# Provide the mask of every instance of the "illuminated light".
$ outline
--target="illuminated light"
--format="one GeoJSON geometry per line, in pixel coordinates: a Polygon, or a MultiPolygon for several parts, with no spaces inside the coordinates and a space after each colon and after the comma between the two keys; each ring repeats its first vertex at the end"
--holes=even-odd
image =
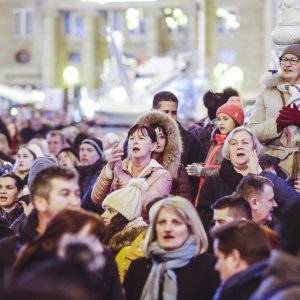
{"type": "Polygon", "coordinates": [[[138,9],[133,8],[129,8],[128,10],[127,8],[126,14],[126,18],[131,19],[135,19],[140,17],[140,13],[138,9]]]}
{"type": "Polygon", "coordinates": [[[63,72],[63,77],[66,83],[71,84],[73,84],[72,85],[77,83],[79,79],[79,72],[77,68],[73,66],[69,66],[65,68],[63,72]]]}
{"type": "Polygon", "coordinates": [[[10,112],[11,116],[15,116],[18,115],[18,109],[14,107],[12,108],[11,108],[10,112]]]}
{"type": "Polygon", "coordinates": [[[177,27],[177,22],[171,17],[167,17],[165,20],[167,24],[168,27],[172,29],[178,28],[177,27]]]}
{"type": "Polygon", "coordinates": [[[182,10],[178,8],[175,8],[173,11],[173,16],[176,18],[181,17],[183,14],[182,10]]]}
{"type": "Polygon", "coordinates": [[[167,15],[171,15],[172,13],[172,9],[170,8],[165,8],[164,10],[164,14],[167,15]]]}
{"type": "Polygon", "coordinates": [[[183,15],[178,21],[178,25],[180,26],[184,26],[188,24],[188,17],[185,15],[183,15]]]}
{"type": "Polygon", "coordinates": [[[228,71],[230,77],[231,75],[235,80],[239,80],[239,81],[243,80],[244,76],[244,74],[241,68],[237,67],[231,67],[228,71]]]}

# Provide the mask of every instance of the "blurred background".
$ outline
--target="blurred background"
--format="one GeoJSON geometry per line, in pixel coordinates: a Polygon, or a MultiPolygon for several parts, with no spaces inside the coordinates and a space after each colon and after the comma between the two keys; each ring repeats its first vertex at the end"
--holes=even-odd
{"type": "Polygon", "coordinates": [[[180,100],[179,120],[200,120],[206,113],[202,103],[202,96],[209,88],[217,92],[228,86],[238,89],[245,107],[251,105],[261,88],[260,77],[270,69],[277,69],[277,53],[270,35],[278,22],[278,8],[282,1],[272,0],[153,0],[145,1],[65,0],[0,0],[0,40],[2,47],[0,54],[0,101],[2,117],[30,119],[36,113],[50,120],[67,124],[84,120],[96,120],[98,124],[110,124],[115,125],[128,124],[140,113],[151,108],[152,98],[155,93],[162,90],[169,90],[175,93],[180,100]]]}

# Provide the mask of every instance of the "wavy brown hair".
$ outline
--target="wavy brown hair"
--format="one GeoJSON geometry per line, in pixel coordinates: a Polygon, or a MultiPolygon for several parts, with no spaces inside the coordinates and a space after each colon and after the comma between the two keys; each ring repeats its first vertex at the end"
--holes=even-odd
{"type": "Polygon", "coordinates": [[[13,283],[16,278],[34,262],[39,262],[47,259],[56,257],[56,254],[59,242],[64,233],[68,233],[77,234],[85,225],[89,225],[89,233],[95,236],[101,241],[103,241],[105,234],[105,227],[101,217],[96,214],[79,209],[64,209],[53,218],[47,227],[46,231],[31,242],[20,252],[13,266],[10,278],[10,283],[13,283]]]}

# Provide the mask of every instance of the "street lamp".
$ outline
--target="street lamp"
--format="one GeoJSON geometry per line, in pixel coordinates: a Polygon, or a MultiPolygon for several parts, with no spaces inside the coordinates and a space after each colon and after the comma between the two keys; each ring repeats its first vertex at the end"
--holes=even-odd
{"type": "Polygon", "coordinates": [[[69,102],[74,101],[75,95],[75,84],[78,82],[79,78],[79,72],[77,68],[73,66],[69,66],[64,69],[63,74],[64,81],[66,82],[68,86],[67,95],[68,103],[71,103],[69,102]]]}

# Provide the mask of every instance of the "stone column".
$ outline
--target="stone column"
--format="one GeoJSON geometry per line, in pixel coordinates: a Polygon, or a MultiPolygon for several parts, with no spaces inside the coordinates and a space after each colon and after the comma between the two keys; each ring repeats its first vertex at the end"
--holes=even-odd
{"type": "Polygon", "coordinates": [[[159,44],[159,33],[158,35],[159,21],[158,14],[157,10],[146,9],[144,10],[145,26],[145,36],[146,34],[145,41],[146,45],[145,47],[146,53],[145,53],[147,57],[153,56],[158,54],[159,50],[158,48],[159,44]]]}
{"type": "Polygon", "coordinates": [[[45,13],[43,21],[43,33],[42,68],[42,76],[43,84],[44,88],[50,88],[56,86],[57,82],[57,25],[58,12],[52,11],[45,13]]]}
{"type": "Polygon", "coordinates": [[[276,44],[279,54],[287,45],[295,43],[300,43],[300,0],[280,0],[278,8],[279,8],[279,20],[278,24],[272,33],[272,40],[276,44]]]}
{"type": "Polygon", "coordinates": [[[83,17],[84,35],[82,43],[82,68],[81,81],[83,86],[87,87],[88,91],[91,92],[96,86],[98,79],[96,61],[96,35],[99,31],[97,30],[95,21],[97,14],[92,12],[86,12],[83,17]]]}
{"type": "Polygon", "coordinates": [[[205,49],[206,45],[206,27],[205,29],[206,21],[206,15],[205,10],[206,1],[204,0],[198,0],[197,3],[198,23],[198,71],[199,75],[204,75],[205,73],[205,57],[206,53],[205,49]]]}

